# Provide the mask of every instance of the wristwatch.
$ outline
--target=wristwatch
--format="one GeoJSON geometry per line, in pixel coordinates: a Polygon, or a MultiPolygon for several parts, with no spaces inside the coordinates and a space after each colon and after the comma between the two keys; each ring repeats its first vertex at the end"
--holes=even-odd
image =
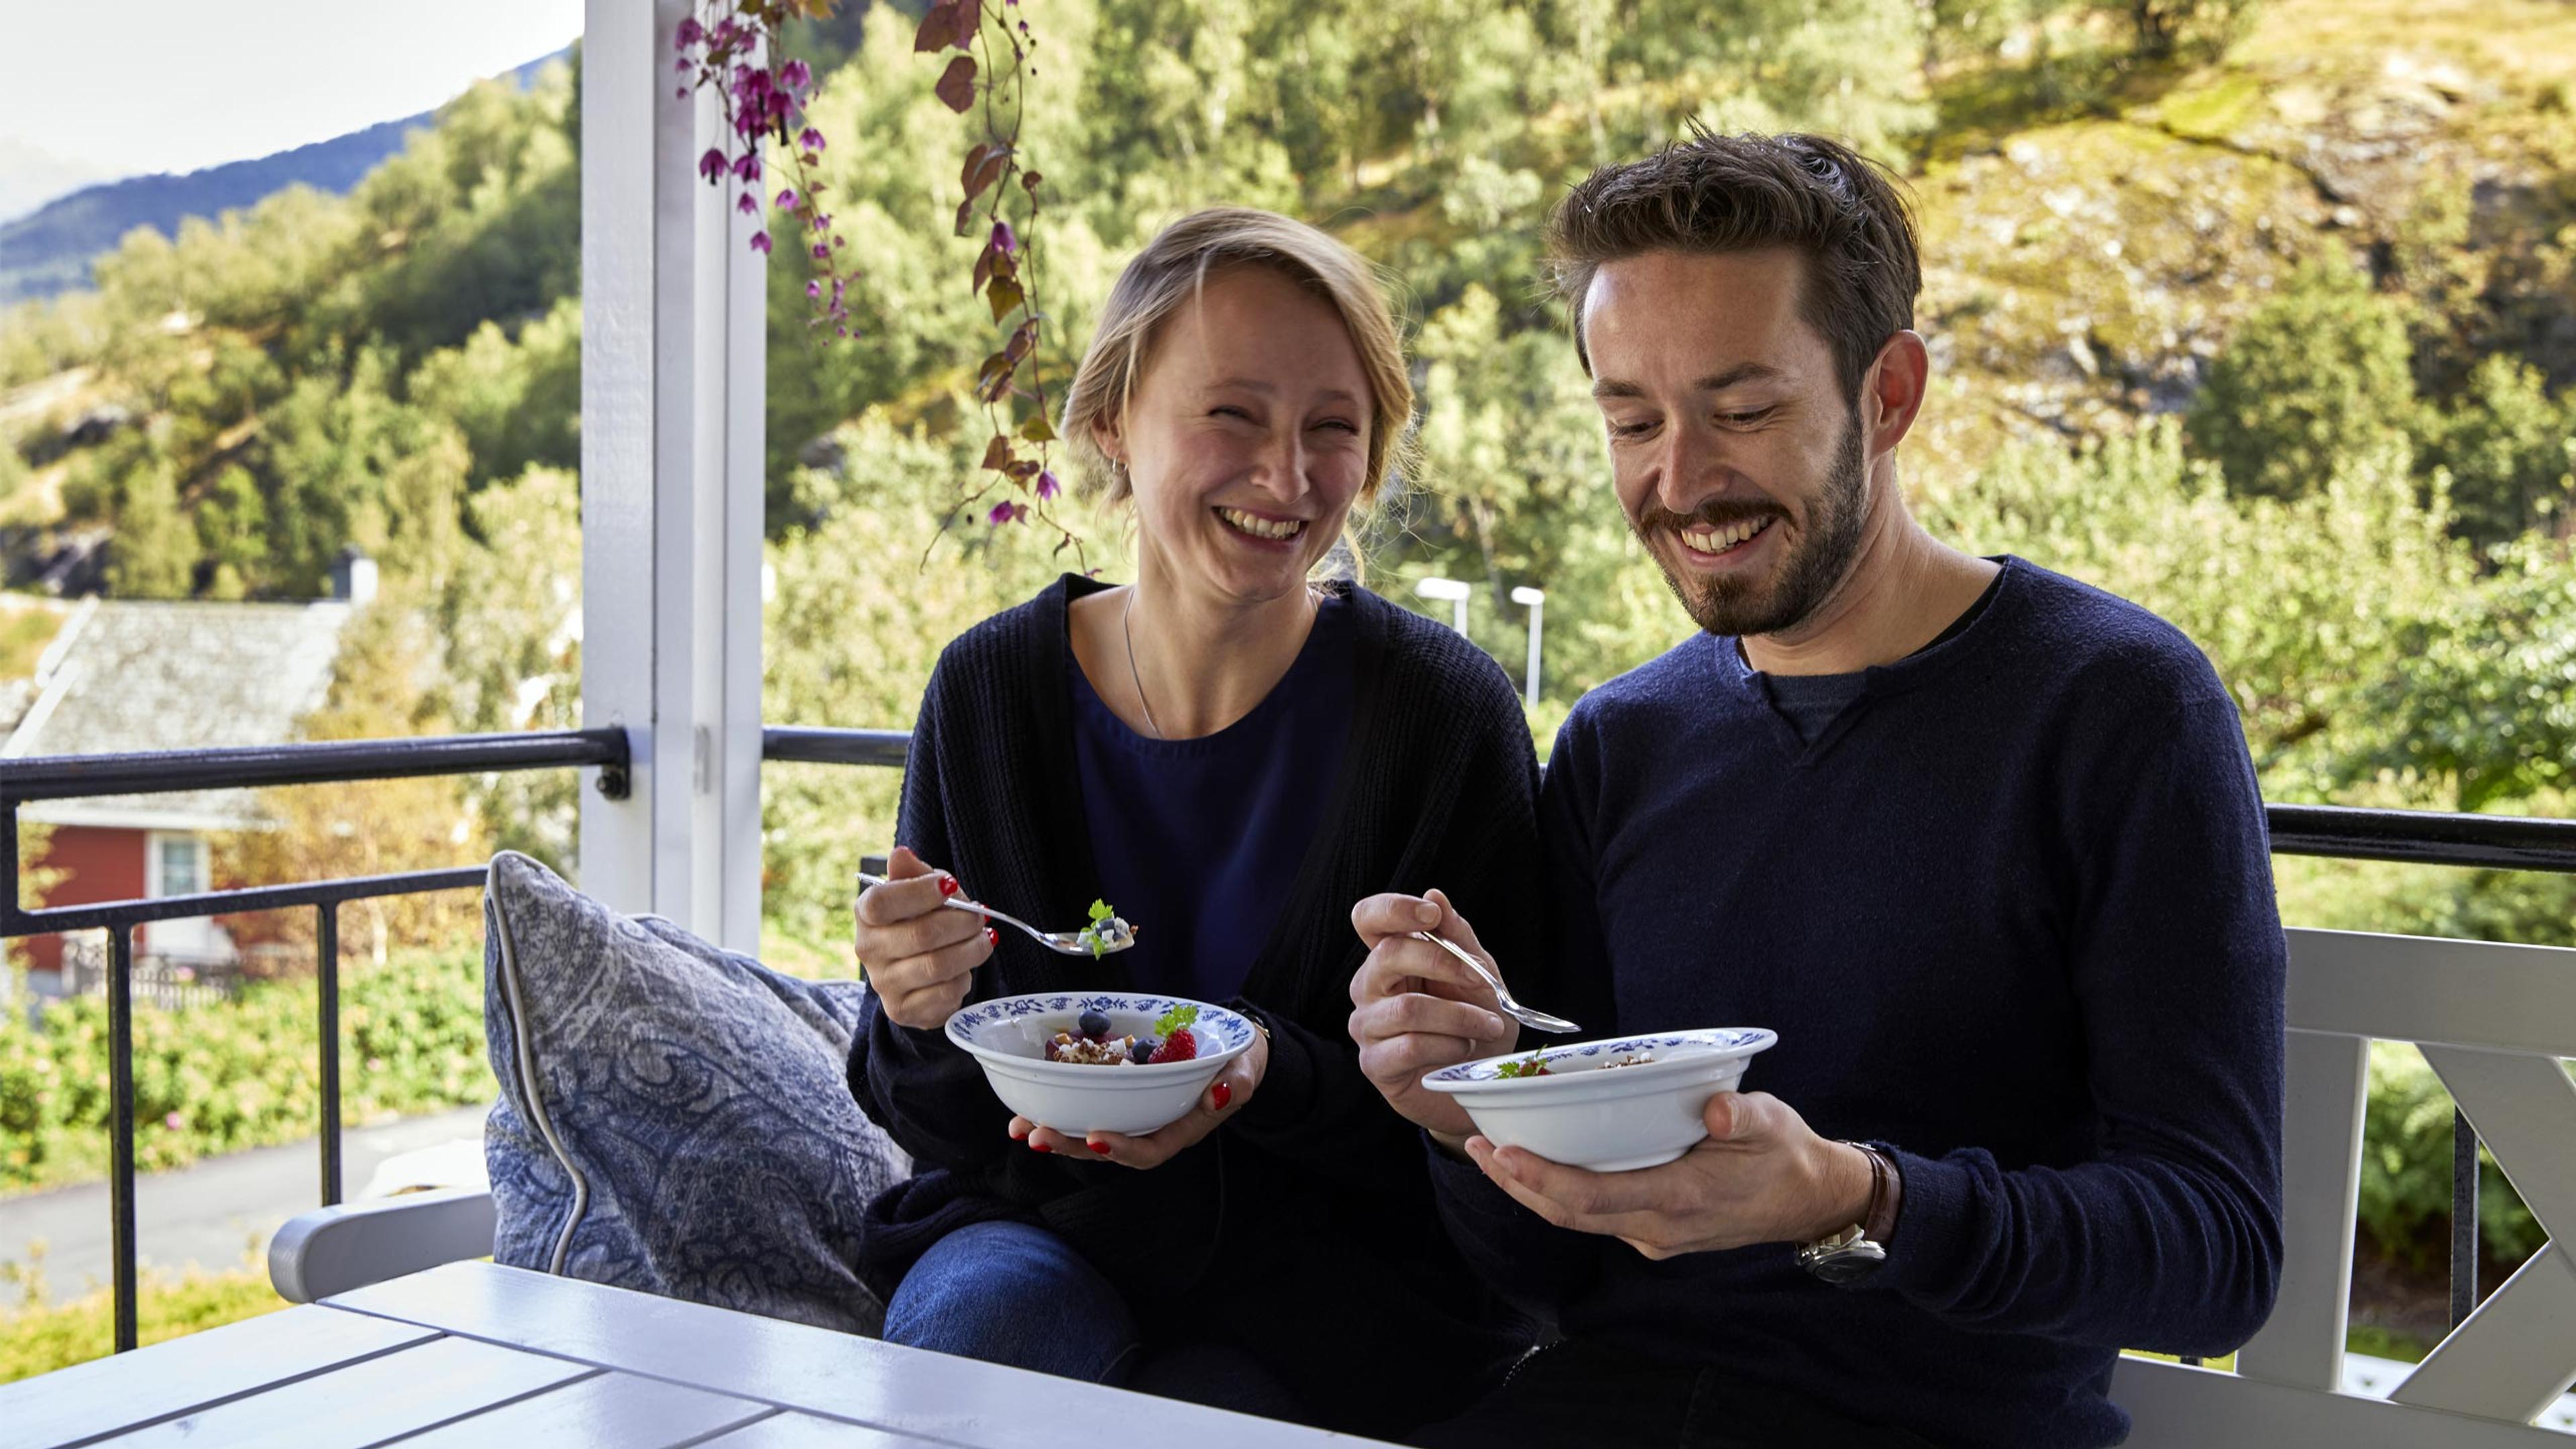
{"type": "Polygon", "coordinates": [[[1844,1142],[1868,1157],[1872,1175],[1870,1198],[1861,1221],[1803,1246],[1797,1255],[1801,1267],[1830,1284],[1845,1285],[1861,1282],[1879,1269],[1887,1258],[1886,1244],[1893,1233],[1901,1190],[1901,1178],[1894,1164],[1883,1151],[1863,1143],[1844,1142]]]}

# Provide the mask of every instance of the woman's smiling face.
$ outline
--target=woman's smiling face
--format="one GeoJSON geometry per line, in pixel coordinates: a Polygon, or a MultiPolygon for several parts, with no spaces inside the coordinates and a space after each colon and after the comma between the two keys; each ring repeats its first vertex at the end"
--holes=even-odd
{"type": "Polygon", "coordinates": [[[1163,568],[1174,582],[1243,604],[1262,603],[1303,587],[1310,570],[1330,550],[1367,476],[1373,398],[1350,332],[1332,303],[1269,266],[1243,264],[1211,273],[1197,299],[1178,308],[1154,339],[1124,418],[1098,440],[1106,453],[1125,462],[1138,522],[1140,564],[1163,568]]]}

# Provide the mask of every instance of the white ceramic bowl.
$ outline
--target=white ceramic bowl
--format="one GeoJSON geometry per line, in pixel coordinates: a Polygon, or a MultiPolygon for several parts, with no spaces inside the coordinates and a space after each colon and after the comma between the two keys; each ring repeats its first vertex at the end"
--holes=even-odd
{"type": "Polygon", "coordinates": [[[1717,1028],[1564,1044],[1459,1064],[1424,1076],[1425,1088],[1454,1095],[1486,1138],[1499,1146],[1519,1146],[1557,1163],[1606,1172],[1639,1169],[1674,1161],[1707,1135],[1702,1113],[1711,1096],[1737,1087],[1751,1056],[1777,1043],[1776,1033],[1765,1029],[1717,1028]],[[1500,1068],[1535,1057],[1547,1065],[1548,1075],[1506,1077],[1500,1068]],[[1612,1066],[1635,1055],[1650,1058],[1639,1065],[1612,1066]]]}
{"type": "Polygon", "coordinates": [[[1152,1132],[1186,1114],[1221,1069],[1250,1047],[1258,1032],[1249,1020],[1225,1008],[1183,998],[1096,992],[1022,995],[975,1003],[951,1015],[944,1028],[949,1041],[978,1059],[997,1097],[1019,1115],[1070,1136],[1107,1132],[1136,1135],[1152,1132]],[[1146,1036],[1165,1013],[1182,1004],[1199,1008],[1191,1029],[1199,1055],[1186,1061],[1141,1065],[1088,1065],[1046,1061],[1042,1045],[1059,1031],[1072,1030],[1080,1014],[1096,1009],[1110,1018],[1112,1034],[1146,1036]]]}

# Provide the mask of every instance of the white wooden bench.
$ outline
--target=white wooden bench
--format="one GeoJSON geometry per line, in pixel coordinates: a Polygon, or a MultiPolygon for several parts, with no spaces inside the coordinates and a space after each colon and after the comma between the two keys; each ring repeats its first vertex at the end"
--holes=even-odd
{"type": "Polygon", "coordinates": [[[2279,1299],[2267,1325],[2238,1355],[2235,1374],[2124,1358],[2112,1394],[2135,1418],[2131,1445],[2151,1449],[2258,1443],[2269,1449],[2569,1445],[2569,1437],[2529,1424],[2576,1379],[2576,1091],[2559,1059],[2576,1056],[2576,950],[2344,932],[2290,930],[2284,1201],[2286,1254],[2279,1299]],[[2351,1281],[2368,1053],[2371,1040],[2416,1042],[2551,1239],[2382,1401],[2339,1391],[2351,1281]]]}
{"type": "MultiPolygon", "coordinates": [[[[2576,1377],[2576,1091],[2559,1059],[2576,1056],[2576,950],[2357,933],[2291,930],[2284,1187],[2286,1255],[2279,1302],[2267,1326],[2240,1352],[2234,1374],[2136,1358],[2120,1362],[2112,1396],[2134,1414],[2138,1449],[2197,1449],[2238,1443],[2272,1449],[2377,1449],[2398,1446],[2567,1448],[2570,1438],[2530,1424],[2576,1377]],[[2369,1049],[2374,1039],[2417,1043],[2551,1239],[2383,1401],[2341,1391],[2369,1049]]],[[[493,1214],[488,1194],[459,1190],[326,1209],[293,1219],[270,1245],[271,1278],[281,1295],[300,1304],[490,1250],[493,1214]]]]}

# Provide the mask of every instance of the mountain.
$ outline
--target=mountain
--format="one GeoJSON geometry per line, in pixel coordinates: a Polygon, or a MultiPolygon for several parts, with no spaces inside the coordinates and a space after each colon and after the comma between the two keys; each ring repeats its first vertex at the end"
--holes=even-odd
{"type": "Polygon", "coordinates": [[[110,178],[110,172],[91,164],[67,159],[22,142],[0,137],[0,224],[15,220],[64,195],[110,178]]]}
{"type": "MultiPolygon", "coordinates": [[[[0,227],[0,307],[86,286],[91,259],[114,248],[129,230],[145,226],[173,236],[181,220],[192,215],[212,219],[226,210],[246,208],[272,193],[298,183],[333,193],[345,193],[379,163],[402,148],[407,132],[430,125],[435,113],[423,113],[255,159],[218,165],[182,175],[153,174],[84,187],[0,227]]],[[[571,46],[512,70],[506,78],[524,87],[544,65],[571,57],[571,46]]],[[[15,156],[0,152],[0,165],[14,181],[15,156]]],[[[5,194],[0,195],[0,216],[12,213],[5,194]]]]}

